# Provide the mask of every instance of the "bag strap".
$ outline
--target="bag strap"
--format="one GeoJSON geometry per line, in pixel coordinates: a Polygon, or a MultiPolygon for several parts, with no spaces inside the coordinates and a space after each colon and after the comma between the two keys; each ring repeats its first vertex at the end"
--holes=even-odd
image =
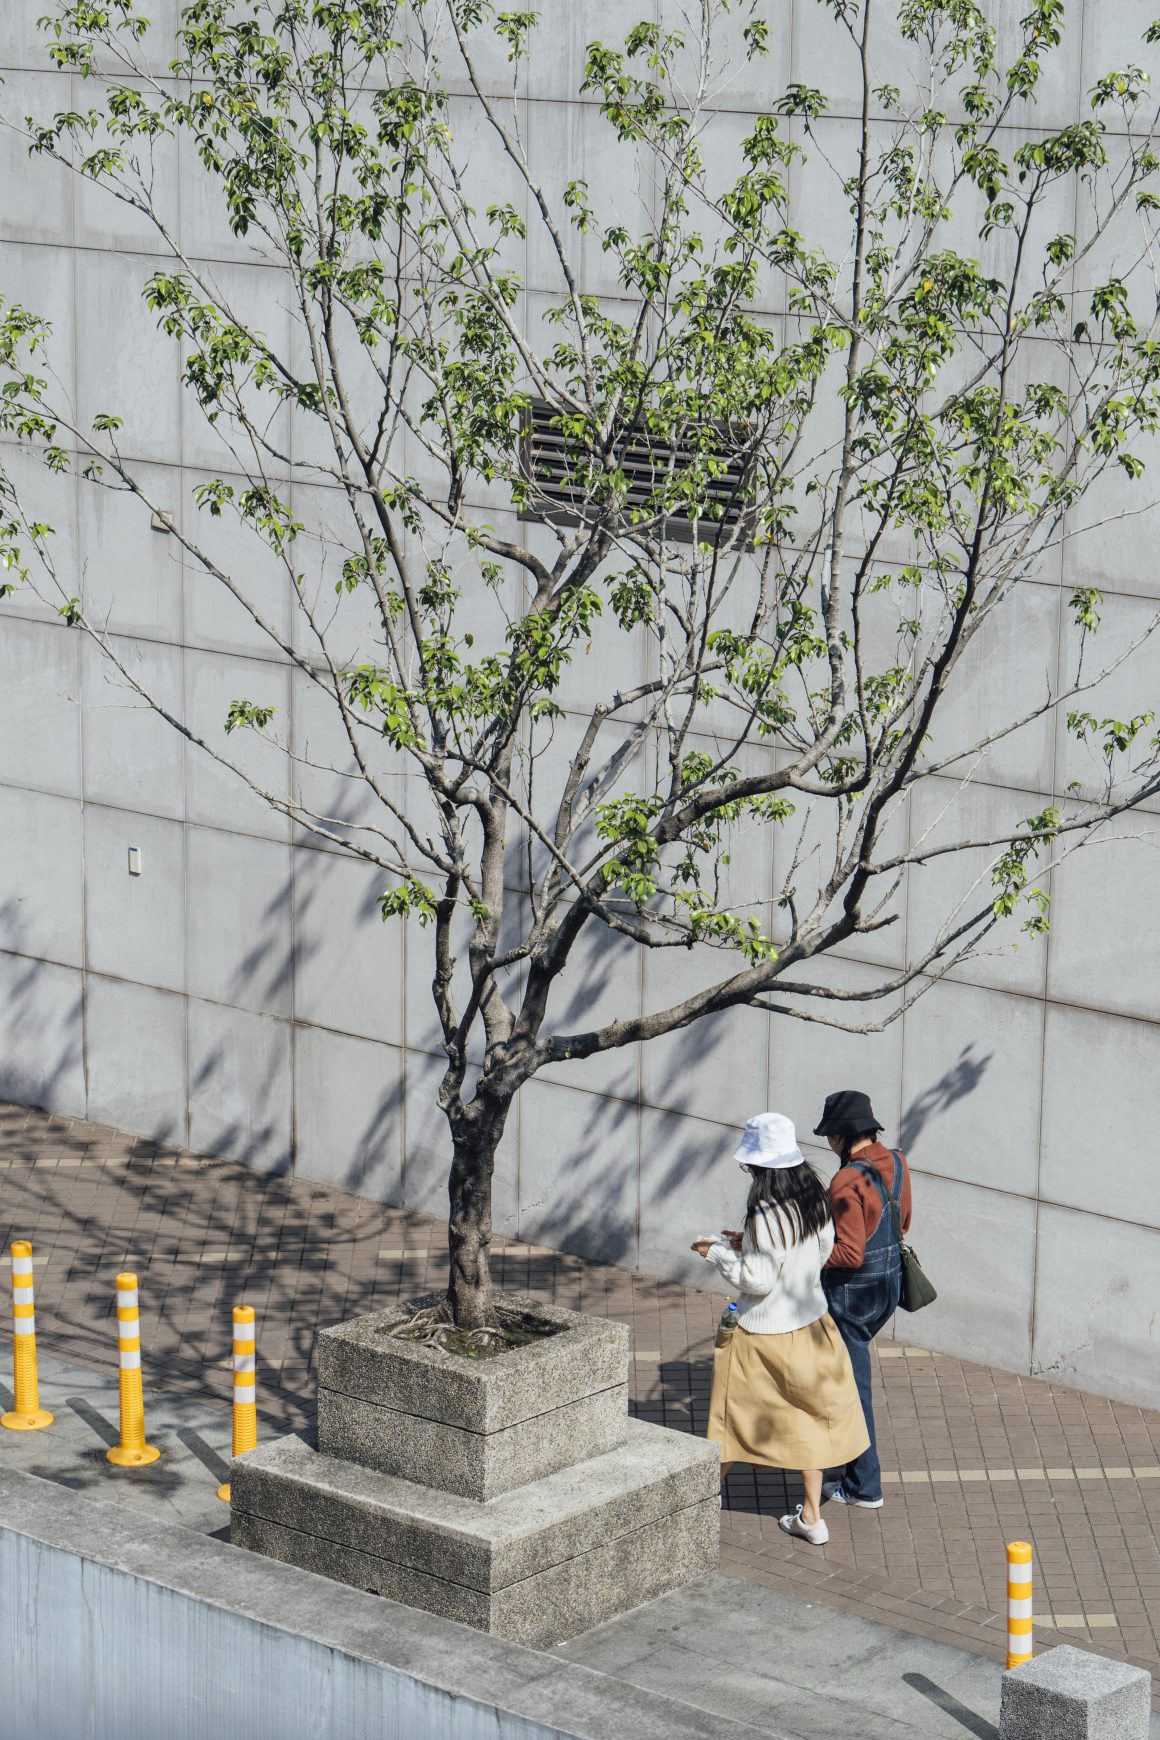
{"type": "Polygon", "coordinates": [[[901,1193],[905,1179],[905,1169],[901,1150],[890,1150],[898,1173],[898,1196],[894,1193],[893,1180],[890,1195],[890,1205],[892,1212],[899,1246],[903,1248],[903,1232],[901,1223],[900,1200],[901,1193]]]}

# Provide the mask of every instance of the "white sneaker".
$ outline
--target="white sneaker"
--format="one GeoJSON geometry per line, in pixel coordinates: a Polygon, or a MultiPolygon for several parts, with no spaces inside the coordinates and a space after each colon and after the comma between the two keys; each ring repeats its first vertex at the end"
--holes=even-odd
{"type": "Polygon", "coordinates": [[[826,1483],[822,1490],[822,1502],[835,1502],[845,1506],[875,1510],[882,1508],[885,1500],[881,1497],[875,1500],[857,1498],[847,1494],[840,1483],[826,1483]]]}
{"type": "Polygon", "coordinates": [[[794,1512],[779,1519],[779,1527],[786,1533],[792,1536],[803,1538],[811,1544],[817,1546],[824,1546],[829,1541],[829,1530],[824,1520],[819,1519],[817,1523],[809,1524],[802,1519],[802,1507],[799,1503],[794,1512]]]}

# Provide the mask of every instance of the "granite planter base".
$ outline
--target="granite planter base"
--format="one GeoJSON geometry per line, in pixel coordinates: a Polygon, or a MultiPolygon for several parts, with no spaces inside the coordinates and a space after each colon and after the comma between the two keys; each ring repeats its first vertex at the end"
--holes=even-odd
{"type": "Polygon", "coordinates": [[[505,1296],[508,1304],[559,1326],[557,1333],[493,1359],[474,1361],[394,1338],[390,1331],[418,1305],[435,1303],[436,1295],[322,1331],[318,1344],[318,1448],[326,1454],[472,1499],[488,1500],[626,1441],[628,1327],[515,1296],[505,1296]]]}
{"type": "Polygon", "coordinates": [[[503,1295],[501,1302],[552,1321],[559,1332],[481,1362],[392,1338],[389,1331],[414,1304],[324,1330],[318,1345],[319,1395],[317,1447],[296,1435],[265,1444],[232,1466],[231,1540],[242,1547],[534,1647],[552,1645],[714,1568],[719,1550],[718,1448],[692,1436],[629,1419],[627,1412],[627,1328],[527,1299],[503,1295]]]}
{"type": "Polygon", "coordinates": [[[251,1550],[534,1647],[550,1647],[715,1567],[720,1519],[716,1446],[660,1427],[629,1420],[625,1445],[483,1503],[359,1467],[316,1451],[300,1437],[285,1437],[248,1454],[233,1466],[231,1540],[251,1550]]]}

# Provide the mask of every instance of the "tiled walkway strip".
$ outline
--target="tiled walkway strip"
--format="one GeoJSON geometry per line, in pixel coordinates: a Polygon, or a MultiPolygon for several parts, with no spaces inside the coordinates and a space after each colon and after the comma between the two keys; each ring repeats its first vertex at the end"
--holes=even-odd
{"type": "MultiPolygon", "coordinates": [[[[1022,1536],[1035,1544],[1038,1644],[1062,1637],[1160,1671],[1160,1414],[898,1344],[881,1346],[878,1417],[888,1501],[881,1513],[830,1510],[831,1542],[822,1554],[779,1535],[775,1521],[796,1493],[781,1474],[740,1469],[731,1477],[722,1522],[723,1569],[1001,1659],[1005,1650],[1005,1541],[1022,1536]]],[[[0,1249],[15,1237],[31,1238],[37,1255],[38,1333],[47,1349],[101,1368],[115,1361],[109,1321],[115,1273],[135,1269],[150,1299],[150,1329],[143,1357],[150,1384],[228,1399],[232,1302],[245,1297],[259,1324],[261,1412],[267,1427],[299,1427],[310,1418],[311,1362],[318,1328],[443,1284],[446,1244],[442,1224],[310,1182],[271,1178],[97,1126],[0,1104],[0,1249]]],[[[501,1285],[628,1322],[633,1328],[632,1402],[638,1415],[681,1429],[704,1430],[718,1297],[539,1247],[506,1241],[497,1247],[494,1270],[501,1285]]]]}

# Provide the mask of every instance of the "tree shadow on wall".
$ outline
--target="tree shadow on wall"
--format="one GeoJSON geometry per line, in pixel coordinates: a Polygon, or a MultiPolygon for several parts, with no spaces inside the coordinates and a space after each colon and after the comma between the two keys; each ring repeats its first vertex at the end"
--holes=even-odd
{"type": "Polygon", "coordinates": [[[317,950],[317,943],[300,944],[294,922],[292,880],[288,876],[269,898],[261,913],[257,931],[234,967],[226,988],[226,1002],[232,1005],[278,1008],[284,998],[291,998],[295,971],[317,950]]]}
{"type": "Polygon", "coordinates": [[[295,975],[320,947],[316,941],[302,940],[293,921],[293,881],[286,876],[266,899],[252,938],[225,978],[222,1007],[194,1050],[191,1042],[189,1089],[190,1139],[201,1149],[236,1160],[257,1171],[285,1174],[292,1169],[294,1159],[291,1052],[293,1038],[290,1023],[295,975]]]}
{"type": "Polygon", "coordinates": [[[957,1060],[938,1081],[918,1095],[904,1111],[899,1136],[901,1145],[907,1153],[921,1137],[928,1123],[974,1093],[993,1059],[993,1052],[977,1057],[975,1045],[972,1041],[964,1047],[957,1060]]]}
{"type": "Polygon", "coordinates": [[[551,1083],[532,1082],[520,1090],[519,1217],[521,1239],[541,1243],[597,1262],[633,1265],[637,1246],[636,1194],[639,1112],[635,1103],[573,1090],[551,1083]]]}
{"type": "MultiPolygon", "coordinates": [[[[681,1108],[685,1084],[696,1072],[720,1084],[720,1117],[731,1117],[729,1052],[732,1029],[729,1021],[709,1019],[668,1042],[666,1075],[659,1093],[673,1109],[657,1108],[637,1100],[635,1067],[631,1071],[632,1088],[606,1092],[573,1090],[564,1070],[552,1084],[531,1083],[525,1088],[520,1151],[521,1235],[593,1260],[649,1269],[653,1227],[687,1226],[689,1239],[725,1223],[743,1197],[736,1168],[722,1165],[725,1138],[717,1125],[681,1108]]],[[[690,1253],[685,1281],[703,1280],[703,1263],[690,1253]]]]}
{"type": "Polygon", "coordinates": [[[20,951],[33,945],[19,899],[12,898],[0,904],[0,968],[0,1099],[72,1115],[81,1109],[76,1099],[83,1093],[83,1000],[80,975],[20,951]]]}
{"type": "Polygon", "coordinates": [[[399,1168],[395,1159],[402,1147],[398,1133],[403,1116],[403,1094],[401,1081],[382,1092],[377,1105],[366,1120],[337,1181],[337,1187],[356,1196],[366,1196],[385,1202],[397,1202],[400,1196],[399,1168]]]}

